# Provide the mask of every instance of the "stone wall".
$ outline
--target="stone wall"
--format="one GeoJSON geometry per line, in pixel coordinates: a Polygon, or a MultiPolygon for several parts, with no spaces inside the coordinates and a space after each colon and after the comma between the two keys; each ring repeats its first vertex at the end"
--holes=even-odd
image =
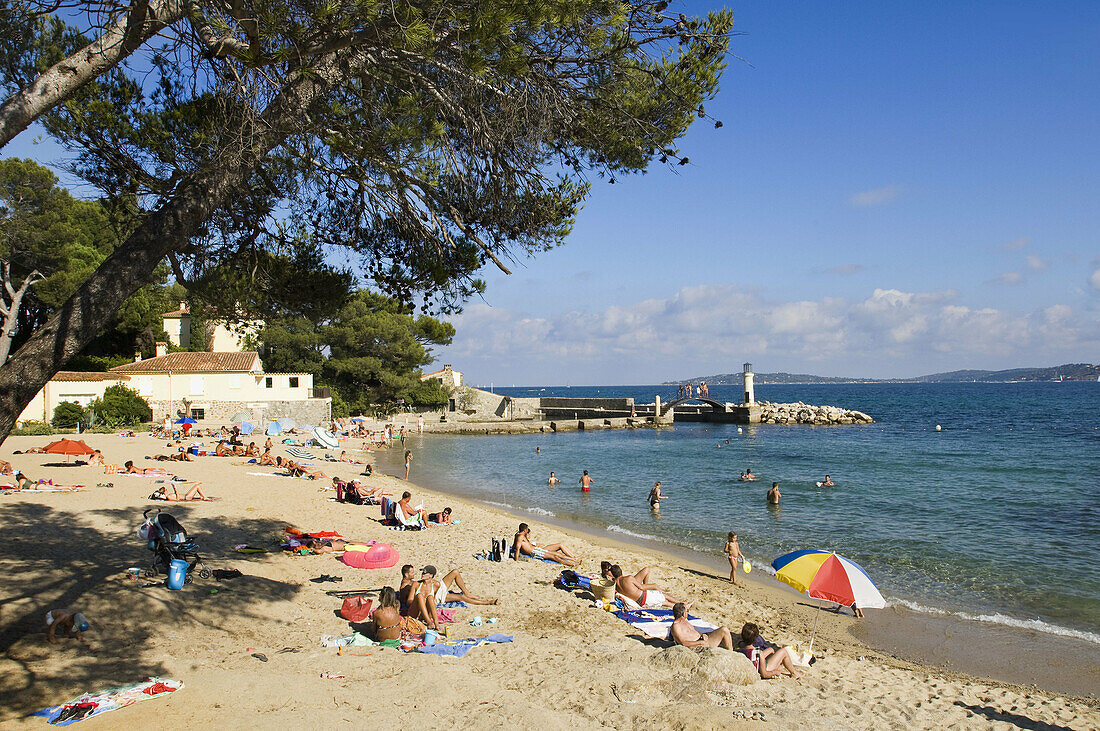
{"type": "Polygon", "coordinates": [[[635,398],[580,398],[558,397],[546,397],[539,399],[541,407],[545,409],[560,409],[624,411],[629,412],[635,405],[635,398]]]}
{"type": "MultiPolygon", "coordinates": [[[[204,408],[204,418],[199,422],[203,425],[217,425],[230,423],[232,416],[240,412],[249,412],[258,427],[270,421],[283,417],[293,418],[297,423],[315,425],[331,422],[331,398],[312,398],[301,400],[268,400],[263,402],[263,407],[257,406],[257,402],[235,401],[194,402],[194,408],[204,408]]],[[[153,424],[163,420],[166,411],[174,421],[184,411],[184,404],[179,400],[148,400],[153,412],[153,424]]]]}

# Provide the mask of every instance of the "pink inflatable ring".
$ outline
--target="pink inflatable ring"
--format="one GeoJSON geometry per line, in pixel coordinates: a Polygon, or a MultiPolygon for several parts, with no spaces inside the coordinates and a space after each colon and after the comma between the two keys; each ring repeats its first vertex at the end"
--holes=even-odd
{"type": "Polygon", "coordinates": [[[367,545],[359,544],[348,544],[341,559],[346,565],[356,568],[369,569],[389,568],[395,566],[399,559],[398,551],[389,544],[371,541],[367,545]]]}

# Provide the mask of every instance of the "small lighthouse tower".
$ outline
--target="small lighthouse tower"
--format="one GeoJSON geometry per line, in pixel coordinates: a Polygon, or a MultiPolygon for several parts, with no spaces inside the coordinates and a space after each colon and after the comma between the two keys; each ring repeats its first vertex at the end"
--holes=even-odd
{"type": "Polygon", "coordinates": [[[751,363],[744,363],[743,368],[743,383],[744,405],[752,405],[754,402],[754,377],[753,368],[751,363]]]}

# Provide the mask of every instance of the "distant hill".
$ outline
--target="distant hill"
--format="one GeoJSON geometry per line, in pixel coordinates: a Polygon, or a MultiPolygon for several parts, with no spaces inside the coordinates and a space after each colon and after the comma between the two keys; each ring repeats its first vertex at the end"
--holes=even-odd
{"type": "MultiPolygon", "coordinates": [[[[995,371],[983,370],[961,370],[927,375],[905,379],[885,379],[826,377],[807,374],[793,374],[784,372],[770,373],[755,373],[756,384],[807,384],[899,382],[922,383],[999,382],[1096,381],[1100,376],[1100,365],[1084,364],[1065,364],[1060,366],[1041,368],[1019,368],[995,371]]],[[[686,383],[704,381],[711,385],[740,385],[742,377],[740,372],[684,379],[686,383]]],[[[681,381],[671,381],[661,385],[676,385],[681,381]]]]}

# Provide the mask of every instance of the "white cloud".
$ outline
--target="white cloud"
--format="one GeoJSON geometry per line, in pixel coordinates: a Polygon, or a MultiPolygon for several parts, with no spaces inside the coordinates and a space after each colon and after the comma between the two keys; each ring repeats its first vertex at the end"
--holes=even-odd
{"type": "Polygon", "coordinates": [[[1010,250],[1022,250],[1030,241],[1030,239],[1026,237],[1022,237],[1003,243],[1003,248],[1010,250]]]}
{"type": "MultiPolygon", "coordinates": [[[[882,288],[859,300],[839,298],[776,300],[730,285],[684,287],[669,298],[645,300],[628,306],[612,306],[598,312],[574,311],[548,317],[536,317],[477,304],[455,318],[455,343],[442,351],[448,362],[463,363],[462,369],[478,374],[528,383],[551,383],[587,377],[589,382],[624,383],[635,372],[642,383],[652,373],[694,369],[696,364],[735,364],[751,358],[775,364],[776,369],[827,367],[834,372],[866,373],[868,362],[895,374],[923,372],[922,364],[960,366],[981,355],[1033,362],[1036,351],[1047,354],[1049,359],[1083,357],[1100,350],[1100,326],[1086,313],[1062,304],[1031,312],[969,307],[956,302],[953,291],[913,292],[882,288]]],[[[1089,281],[1100,290],[1100,270],[1089,281]]]]}
{"type": "Polygon", "coordinates": [[[1041,271],[1050,267],[1052,263],[1048,260],[1045,260],[1035,255],[1028,255],[1026,258],[1027,267],[1035,271],[1041,271]]]}
{"type": "Polygon", "coordinates": [[[825,270],[826,274],[841,275],[852,275],[863,271],[865,267],[863,265],[855,263],[848,263],[831,267],[825,270]]]}
{"type": "Polygon", "coordinates": [[[874,206],[884,204],[896,198],[901,191],[900,186],[894,185],[890,185],[879,188],[860,192],[852,195],[849,199],[850,205],[861,207],[874,206]]]}
{"type": "Polygon", "coordinates": [[[1092,288],[1100,292],[1100,268],[1097,268],[1092,274],[1089,279],[1089,283],[1092,288]]]}
{"type": "Polygon", "coordinates": [[[1009,285],[1013,285],[1021,283],[1024,278],[1022,274],[1018,272],[1006,272],[1001,274],[992,280],[995,283],[1009,285]]]}

